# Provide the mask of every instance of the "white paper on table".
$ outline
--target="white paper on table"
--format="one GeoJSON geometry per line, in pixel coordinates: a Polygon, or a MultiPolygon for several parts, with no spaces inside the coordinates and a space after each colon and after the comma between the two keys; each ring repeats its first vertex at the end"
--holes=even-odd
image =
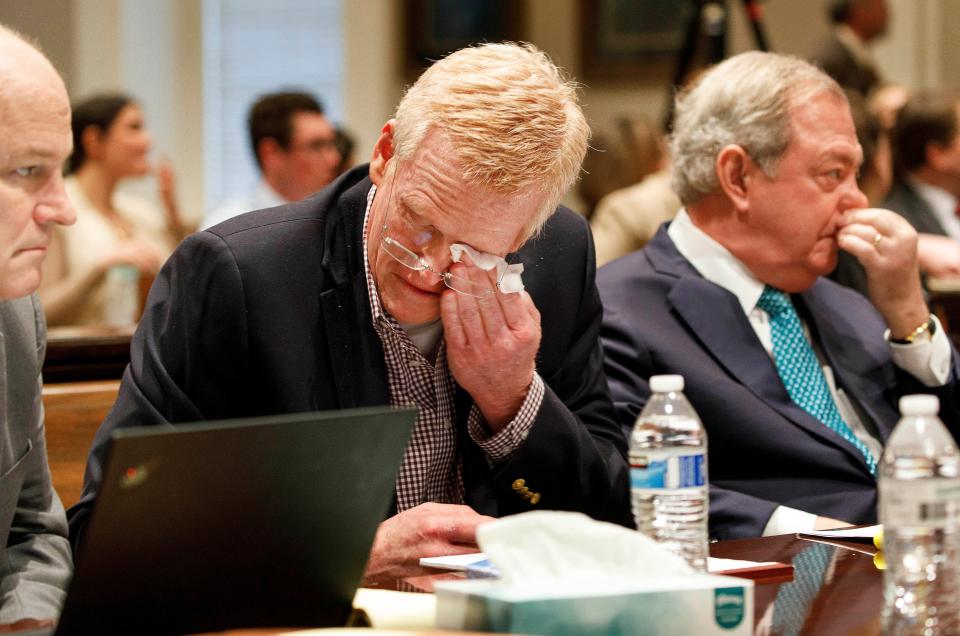
{"type": "MultiPolygon", "coordinates": [[[[453,571],[466,571],[469,566],[486,561],[486,555],[481,552],[469,554],[420,558],[420,566],[453,571]]],[[[777,562],[758,562],[743,560],[725,559],[708,557],[708,572],[716,574],[731,571],[744,570],[768,566],[777,565],[777,562]]]]}
{"type": "Polygon", "coordinates": [[[873,526],[816,531],[816,530],[803,532],[798,534],[816,537],[840,539],[868,539],[872,541],[882,530],[882,525],[878,524],[873,526]]]}

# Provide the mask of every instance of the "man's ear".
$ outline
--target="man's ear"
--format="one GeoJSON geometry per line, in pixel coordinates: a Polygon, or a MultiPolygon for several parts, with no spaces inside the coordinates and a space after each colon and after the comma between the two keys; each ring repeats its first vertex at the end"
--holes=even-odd
{"type": "Polygon", "coordinates": [[[373,183],[379,186],[386,174],[388,164],[394,155],[394,148],[393,144],[395,120],[391,119],[382,127],[381,134],[375,144],[369,166],[370,177],[373,183]]]}
{"type": "Polygon", "coordinates": [[[948,146],[935,141],[931,141],[927,143],[925,150],[925,161],[926,165],[934,170],[939,171],[949,170],[949,168],[943,165],[948,151],[948,146]]]}
{"type": "Polygon", "coordinates": [[[271,172],[276,159],[283,151],[279,143],[275,138],[269,137],[264,137],[257,143],[257,153],[262,170],[265,174],[271,172]]]}
{"type": "Polygon", "coordinates": [[[745,212],[748,207],[748,191],[755,172],[759,168],[750,158],[741,146],[734,144],[730,144],[721,149],[717,156],[715,163],[715,168],[718,178],[719,186],[738,212],[745,212]]]}

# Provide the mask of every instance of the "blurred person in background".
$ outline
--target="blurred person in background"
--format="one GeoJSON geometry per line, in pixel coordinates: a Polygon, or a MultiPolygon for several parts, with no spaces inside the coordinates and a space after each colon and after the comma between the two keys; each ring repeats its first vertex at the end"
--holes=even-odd
{"type": "Polygon", "coordinates": [[[229,200],[205,215],[201,225],[205,229],[243,213],[299,201],[322,189],[339,175],[344,163],[338,144],[337,131],[326,117],[319,101],[308,93],[294,92],[277,92],[261,96],[253,105],[248,116],[248,124],[251,148],[261,173],[261,179],[254,190],[243,196],[229,200]]]}
{"type": "Polygon", "coordinates": [[[669,156],[663,133],[651,119],[644,117],[634,117],[621,123],[625,136],[631,143],[626,144],[629,165],[625,167],[632,172],[631,185],[610,193],[600,201],[590,221],[595,243],[598,267],[610,261],[642,248],[653,236],[662,223],[673,218],[682,205],[670,187],[671,174],[669,156]]]}
{"type": "Polygon", "coordinates": [[[351,169],[356,164],[354,154],[356,142],[354,136],[341,126],[338,126],[335,130],[335,145],[340,157],[339,163],[336,170],[338,176],[351,169]]]}
{"type": "Polygon", "coordinates": [[[886,32],[890,15],[886,0],[833,0],[829,5],[829,15],[834,27],[832,34],[820,43],[811,59],[844,88],[852,90],[866,96],[882,82],[870,46],[877,39],[886,32]]]}
{"type": "Polygon", "coordinates": [[[883,205],[899,213],[910,222],[919,234],[919,254],[921,270],[926,275],[937,277],[960,277],[960,218],[956,215],[960,209],[960,106],[960,94],[945,90],[926,90],[912,95],[898,112],[891,139],[894,158],[895,175],[892,187],[883,205]]]}
{"type": "Polygon", "coordinates": [[[66,192],[77,210],[78,222],[70,229],[56,228],[45,264],[40,292],[48,322],[52,326],[132,323],[138,319],[139,299],[120,298],[131,288],[137,293],[139,277],[152,278],[176,245],[191,230],[182,222],[175,199],[173,174],[169,166],[159,166],[156,174],[164,210],[158,210],[151,200],[117,189],[123,180],[148,175],[153,171],[148,156],[153,141],[146,128],[142,109],[130,96],[105,93],[80,102],[73,107],[73,152],[67,163],[66,192]]]}

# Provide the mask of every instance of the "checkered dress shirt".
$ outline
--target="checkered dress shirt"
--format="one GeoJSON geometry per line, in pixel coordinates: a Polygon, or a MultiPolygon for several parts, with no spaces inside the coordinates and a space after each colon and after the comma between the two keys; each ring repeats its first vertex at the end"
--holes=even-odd
{"type": "MultiPolygon", "coordinates": [[[[446,345],[442,339],[435,363],[431,364],[413,343],[396,320],[382,308],[368,259],[368,223],[376,189],[374,184],[368,193],[363,230],[363,249],[366,280],[374,328],[383,344],[385,363],[387,368],[390,404],[394,406],[414,406],[418,408],[418,417],[396,479],[398,513],[425,502],[460,503],[465,502],[462,461],[457,452],[456,414],[454,407],[455,384],[446,362],[446,345]]],[[[470,437],[486,454],[491,463],[502,462],[525,441],[542,403],[545,385],[536,372],[530,390],[515,419],[492,437],[481,413],[475,404],[470,409],[467,426],[470,437]]]]}

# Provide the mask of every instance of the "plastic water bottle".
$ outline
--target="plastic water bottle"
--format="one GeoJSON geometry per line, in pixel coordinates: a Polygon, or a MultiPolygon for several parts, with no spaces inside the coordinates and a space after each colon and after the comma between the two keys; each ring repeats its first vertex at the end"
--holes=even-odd
{"type": "Polygon", "coordinates": [[[960,634],[960,600],[958,591],[960,500],[960,455],[953,439],[938,417],[939,399],[931,395],[910,395],[900,399],[901,419],[887,443],[879,471],[880,517],[884,527],[883,550],[887,567],[884,577],[884,633],[892,635],[921,634],[960,634]]]}
{"type": "Polygon", "coordinates": [[[118,265],[109,269],[106,274],[105,285],[105,302],[104,323],[111,326],[124,326],[137,322],[140,303],[140,293],[139,288],[140,272],[136,267],[129,265],[118,265]]]}
{"type": "Polygon", "coordinates": [[[650,377],[651,396],[637,420],[631,437],[629,450],[632,508],[638,529],[684,558],[696,570],[705,571],[708,552],[708,516],[707,441],[705,431],[697,414],[682,392],[684,381],[681,375],[662,375],[650,377]]]}

